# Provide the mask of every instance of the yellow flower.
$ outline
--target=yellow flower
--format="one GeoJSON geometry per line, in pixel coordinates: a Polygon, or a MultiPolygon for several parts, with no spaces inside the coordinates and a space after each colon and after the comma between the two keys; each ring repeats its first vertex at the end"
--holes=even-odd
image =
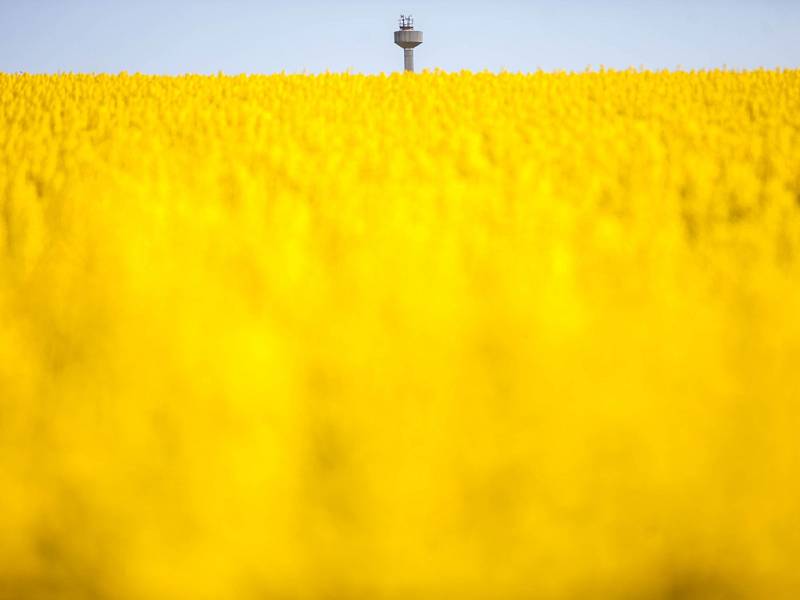
{"type": "Polygon", "coordinates": [[[18,599],[431,598],[798,597],[800,443],[800,71],[604,72],[591,73],[266,76],[0,75],[0,597],[18,599]]]}

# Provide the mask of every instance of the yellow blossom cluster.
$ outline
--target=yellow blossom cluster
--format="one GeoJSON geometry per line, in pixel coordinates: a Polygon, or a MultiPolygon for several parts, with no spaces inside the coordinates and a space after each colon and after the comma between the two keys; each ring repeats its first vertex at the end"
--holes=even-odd
{"type": "Polygon", "coordinates": [[[739,72],[449,73],[293,76],[0,75],[0,597],[4,600],[448,599],[629,599],[798,598],[800,590],[800,70],[739,72]]]}

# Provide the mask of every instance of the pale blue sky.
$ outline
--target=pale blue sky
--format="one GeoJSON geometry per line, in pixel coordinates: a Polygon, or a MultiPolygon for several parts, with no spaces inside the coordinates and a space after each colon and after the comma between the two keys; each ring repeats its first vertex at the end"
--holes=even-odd
{"type": "Polygon", "coordinates": [[[530,71],[538,69],[582,70],[588,67],[711,68],[800,67],[800,0],[482,0],[343,0],[339,1],[303,0],[280,2],[261,0],[0,0],[0,72],[72,72],[227,73],[318,72],[328,70],[374,73],[402,68],[402,51],[393,45],[392,36],[400,12],[413,13],[426,42],[417,51],[417,68],[530,71]]]}

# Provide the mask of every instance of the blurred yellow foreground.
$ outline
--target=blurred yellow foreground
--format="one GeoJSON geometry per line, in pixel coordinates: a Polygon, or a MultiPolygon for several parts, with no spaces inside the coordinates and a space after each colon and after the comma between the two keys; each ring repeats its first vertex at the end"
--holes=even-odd
{"type": "Polygon", "coordinates": [[[272,76],[262,77],[0,76],[0,598],[4,600],[493,599],[796,599],[800,592],[800,70],[739,72],[606,72],[577,74],[472,74],[272,76]]]}

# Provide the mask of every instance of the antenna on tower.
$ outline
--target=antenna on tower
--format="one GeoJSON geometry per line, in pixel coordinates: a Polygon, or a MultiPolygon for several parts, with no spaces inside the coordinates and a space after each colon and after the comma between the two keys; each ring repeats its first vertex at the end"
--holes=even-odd
{"type": "Polygon", "coordinates": [[[400,15],[400,21],[399,25],[401,30],[413,30],[414,26],[413,17],[412,15],[400,15]]]}
{"type": "Polygon", "coordinates": [[[423,43],[423,35],[421,31],[414,31],[414,20],[412,15],[407,15],[401,14],[399,21],[399,30],[394,33],[394,39],[395,43],[404,49],[404,66],[406,72],[414,72],[414,48],[423,43]]]}

